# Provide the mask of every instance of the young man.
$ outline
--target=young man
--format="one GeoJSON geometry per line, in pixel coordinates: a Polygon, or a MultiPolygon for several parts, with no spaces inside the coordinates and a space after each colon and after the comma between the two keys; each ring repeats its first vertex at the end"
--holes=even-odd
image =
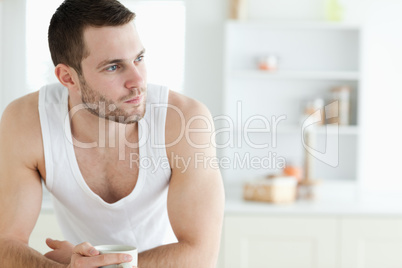
{"type": "Polygon", "coordinates": [[[9,105],[3,114],[0,126],[0,258],[3,267],[98,267],[127,261],[124,254],[99,255],[93,246],[97,244],[132,244],[140,250],[138,267],[214,267],[217,259],[223,217],[224,193],[219,170],[215,162],[215,150],[211,144],[213,131],[211,116],[204,105],[160,86],[147,84],[144,57],[145,51],[133,23],[135,15],[115,0],[66,0],[55,13],[49,26],[49,45],[59,84],[46,86],[39,91],[20,98],[9,105]],[[42,193],[41,180],[54,196],[55,212],[67,241],[46,241],[53,250],[43,256],[28,246],[29,237],[40,212],[42,193]],[[165,240],[172,229],[177,240],[165,240]]]}

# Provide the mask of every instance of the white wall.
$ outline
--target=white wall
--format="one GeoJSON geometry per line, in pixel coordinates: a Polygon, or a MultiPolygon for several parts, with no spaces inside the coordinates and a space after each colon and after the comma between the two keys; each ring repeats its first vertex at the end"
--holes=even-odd
{"type": "Polygon", "coordinates": [[[186,0],[186,45],[184,93],[202,102],[208,106],[214,116],[222,113],[222,97],[223,91],[222,78],[223,66],[222,68],[223,57],[222,53],[223,45],[223,27],[226,16],[226,1],[218,0],[186,0]]]}
{"type": "Polygon", "coordinates": [[[364,83],[362,87],[364,91],[361,96],[361,106],[360,113],[362,133],[360,147],[360,160],[359,171],[361,180],[360,182],[362,191],[368,193],[378,192],[387,193],[402,193],[402,185],[401,174],[398,169],[401,164],[402,138],[402,129],[400,125],[402,112],[402,78],[402,18],[401,14],[402,4],[401,0],[372,0],[368,8],[363,37],[363,52],[362,56],[363,78],[364,83]]]}
{"type": "Polygon", "coordinates": [[[8,103],[26,93],[26,87],[25,78],[26,74],[25,49],[25,0],[2,0],[1,21],[2,43],[1,50],[2,58],[0,64],[1,77],[0,90],[0,115],[8,103]]]}

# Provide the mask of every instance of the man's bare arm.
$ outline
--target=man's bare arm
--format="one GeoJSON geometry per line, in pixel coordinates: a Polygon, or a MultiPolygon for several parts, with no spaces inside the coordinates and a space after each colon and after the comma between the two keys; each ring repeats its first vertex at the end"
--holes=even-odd
{"type": "Polygon", "coordinates": [[[21,268],[24,267],[34,267],[49,268],[66,267],[66,265],[60,264],[48,259],[38,252],[31,248],[24,242],[20,241],[14,237],[0,236],[0,242],[2,245],[0,248],[0,257],[2,261],[2,265],[5,267],[21,268]]]}
{"type": "MultiPolygon", "coordinates": [[[[211,144],[211,136],[213,132],[213,127],[208,129],[208,124],[213,125],[212,119],[207,109],[202,105],[192,100],[185,99],[172,93],[168,102],[182,110],[187,124],[194,116],[198,116],[199,120],[193,120],[189,128],[202,130],[193,132],[172,147],[167,149],[169,155],[181,157],[185,160],[190,160],[190,166],[186,169],[182,166],[177,166],[171,158],[172,174],[168,197],[168,211],[171,224],[179,243],[176,243],[162,246],[143,252],[139,256],[139,268],[153,268],[162,267],[167,268],[171,267],[180,268],[215,267],[218,256],[224,208],[224,192],[220,172],[218,166],[204,161],[216,161],[215,149],[211,144]]],[[[167,143],[180,135],[181,120],[179,116],[168,113],[167,123],[167,143]]]]}
{"type": "Polygon", "coordinates": [[[0,243],[0,259],[3,267],[65,267],[48,259],[28,246],[29,237],[37,220],[40,211],[42,194],[42,188],[39,173],[36,166],[36,156],[41,149],[41,144],[40,129],[38,115],[34,113],[37,109],[37,102],[33,111],[32,106],[36,99],[31,95],[29,98],[25,97],[10,104],[4,112],[0,124],[0,243]]]}

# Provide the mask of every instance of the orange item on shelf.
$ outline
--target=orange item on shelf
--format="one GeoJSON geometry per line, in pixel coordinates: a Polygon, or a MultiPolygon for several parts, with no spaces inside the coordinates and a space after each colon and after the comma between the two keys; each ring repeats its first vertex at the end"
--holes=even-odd
{"type": "Polygon", "coordinates": [[[299,183],[300,183],[303,177],[303,169],[301,167],[293,166],[289,165],[284,168],[283,173],[286,176],[292,176],[296,178],[299,183]]]}
{"type": "Polygon", "coordinates": [[[274,55],[270,55],[262,57],[261,57],[258,62],[258,68],[259,70],[270,71],[276,71],[278,68],[278,57],[274,55]]]}

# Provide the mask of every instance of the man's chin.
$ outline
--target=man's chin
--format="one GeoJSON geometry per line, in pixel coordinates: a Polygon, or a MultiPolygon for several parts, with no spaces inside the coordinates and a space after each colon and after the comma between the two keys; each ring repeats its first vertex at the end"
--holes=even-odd
{"type": "Polygon", "coordinates": [[[145,116],[141,115],[143,116],[139,115],[134,115],[136,116],[131,116],[127,118],[124,122],[120,122],[120,123],[125,124],[132,124],[137,123],[145,116]]]}
{"type": "Polygon", "coordinates": [[[144,117],[145,113],[145,110],[144,113],[138,114],[133,114],[129,116],[124,116],[114,117],[112,116],[108,118],[107,119],[111,121],[114,121],[121,124],[133,124],[138,122],[144,117]]]}

